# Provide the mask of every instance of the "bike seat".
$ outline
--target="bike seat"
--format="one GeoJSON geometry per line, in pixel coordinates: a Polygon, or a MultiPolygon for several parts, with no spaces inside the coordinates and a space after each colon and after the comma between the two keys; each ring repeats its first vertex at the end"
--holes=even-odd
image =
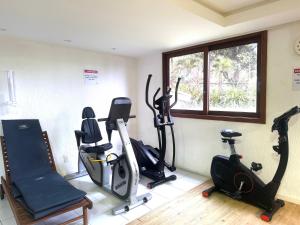
{"type": "Polygon", "coordinates": [[[226,129],[221,131],[221,135],[226,138],[230,138],[235,137],[242,136],[242,134],[238,132],[232,131],[234,130],[226,129]]]}
{"type": "Polygon", "coordinates": [[[111,143],[107,143],[105,144],[94,146],[82,145],[81,148],[81,150],[83,150],[88,153],[104,154],[105,151],[109,150],[113,147],[111,143]]]}

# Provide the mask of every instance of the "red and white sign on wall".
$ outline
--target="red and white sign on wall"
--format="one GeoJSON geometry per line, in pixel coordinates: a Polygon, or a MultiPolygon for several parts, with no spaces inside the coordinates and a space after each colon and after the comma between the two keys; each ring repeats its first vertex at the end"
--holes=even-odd
{"type": "Polygon", "coordinates": [[[294,68],[293,73],[293,90],[299,91],[300,89],[300,67],[298,68],[294,68]]]}
{"type": "Polygon", "coordinates": [[[88,85],[97,85],[99,82],[99,71],[97,70],[85,69],[83,75],[85,84],[88,85]]]}

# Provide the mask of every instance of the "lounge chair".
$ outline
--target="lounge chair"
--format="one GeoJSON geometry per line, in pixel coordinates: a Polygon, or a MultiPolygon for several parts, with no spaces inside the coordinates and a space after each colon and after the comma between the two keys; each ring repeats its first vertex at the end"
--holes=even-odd
{"type": "Polygon", "coordinates": [[[73,210],[79,208],[83,208],[83,214],[62,223],[62,225],[68,224],[78,220],[83,219],[83,224],[88,225],[87,209],[92,209],[92,202],[86,197],[86,193],[77,189],[66,181],[56,172],[56,168],[47,133],[42,131],[38,120],[2,120],[2,124],[4,136],[0,137],[6,179],[1,176],[1,199],[6,195],[11,207],[17,223],[21,225],[34,224],[73,210]]]}

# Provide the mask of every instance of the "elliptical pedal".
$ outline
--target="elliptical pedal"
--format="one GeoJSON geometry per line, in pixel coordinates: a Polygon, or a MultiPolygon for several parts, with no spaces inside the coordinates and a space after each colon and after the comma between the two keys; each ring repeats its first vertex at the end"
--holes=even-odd
{"type": "Polygon", "coordinates": [[[147,188],[151,189],[157,186],[167,182],[176,180],[177,178],[177,176],[176,175],[172,175],[168,177],[166,177],[163,179],[156,181],[151,182],[147,184],[147,188]]]}

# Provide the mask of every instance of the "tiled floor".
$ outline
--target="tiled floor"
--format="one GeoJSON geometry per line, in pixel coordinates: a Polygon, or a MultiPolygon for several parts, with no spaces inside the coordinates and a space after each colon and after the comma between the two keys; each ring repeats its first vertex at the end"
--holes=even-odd
{"type": "MultiPolygon", "coordinates": [[[[152,199],[145,204],[120,215],[115,216],[111,214],[111,209],[118,205],[121,201],[110,194],[104,191],[92,182],[88,176],[87,176],[71,181],[74,186],[87,192],[89,197],[93,202],[93,209],[89,211],[89,225],[97,225],[101,224],[106,225],[124,225],[133,220],[145,214],[151,210],[181,195],[192,188],[202,183],[208,179],[205,177],[182,170],[178,170],[174,173],[177,175],[177,180],[159,186],[151,190],[147,189],[145,185],[149,182],[149,178],[141,177],[140,183],[138,191],[138,195],[150,192],[152,195],[152,199]]],[[[14,225],[16,224],[8,203],[6,199],[0,202],[0,225],[14,225]]],[[[67,215],[56,217],[38,225],[55,225],[69,218],[82,212],[74,210],[67,215]]],[[[75,225],[83,224],[80,222],[72,224],[75,225]]]]}

